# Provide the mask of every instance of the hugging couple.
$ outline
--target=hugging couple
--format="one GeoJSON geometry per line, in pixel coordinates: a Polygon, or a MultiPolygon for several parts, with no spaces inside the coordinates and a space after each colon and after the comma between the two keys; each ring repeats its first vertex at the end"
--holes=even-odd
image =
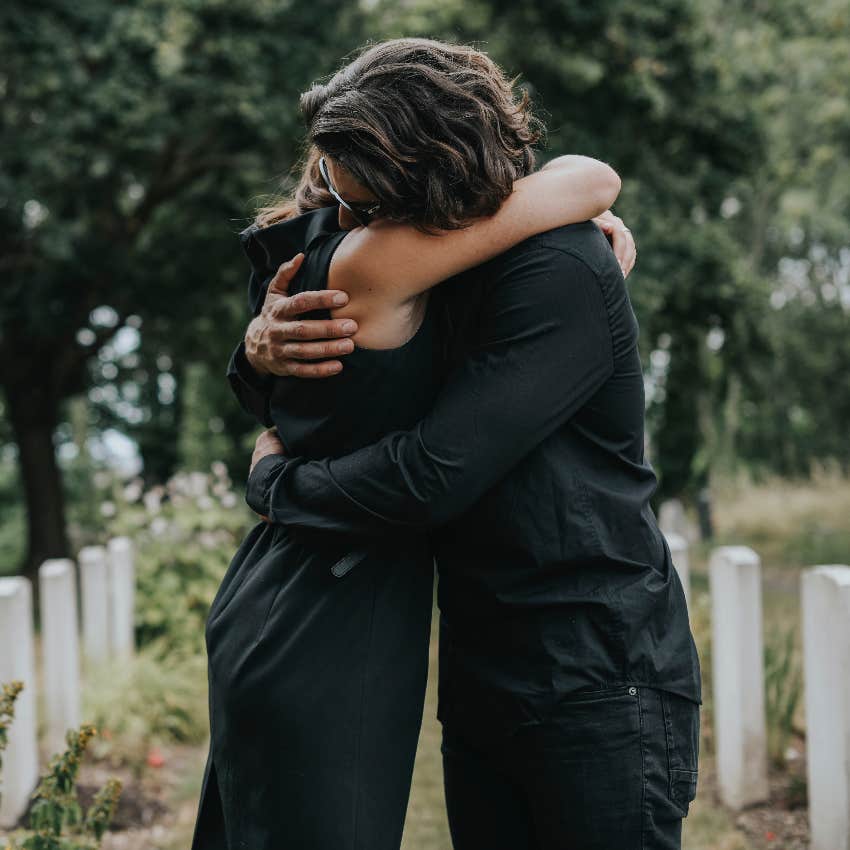
{"type": "Polygon", "coordinates": [[[254,317],[226,372],[241,405],[269,429],[257,439],[245,498],[258,517],[231,562],[209,611],[206,629],[211,737],[192,849],[200,850],[398,850],[424,703],[435,562],[439,578],[439,704],[446,803],[454,850],[670,850],[681,847],[681,823],[696,792],[701,674],[681,584],[649,503],[658,483],[644,452],[644,394],[637,325],[623,280],[636,259],[631,234],[610,211],[621,182],[607,164],[580,156],[557,157],[535,171],[533,147],[542,133],[528,102],[486,54],[470,47],[413,37],[372,44],[327,81],[302,94],[300,105],[308,131],[303,173],[294,195],[262,210],[240,237],[250,263],[249,300],[254,317]]]}

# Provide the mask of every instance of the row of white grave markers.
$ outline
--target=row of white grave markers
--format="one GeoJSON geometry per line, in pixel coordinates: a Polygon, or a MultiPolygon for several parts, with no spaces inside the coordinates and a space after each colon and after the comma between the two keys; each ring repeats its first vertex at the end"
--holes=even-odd
{"type": "Polygon", "coordinates": [[[38,781],[37,721],[34,683],[35,679],[35,659],[31,581],[22,577],[0,578],[0,650],[0,685],[16,680],[22,681],[25,687],[16,700],[14,721],[8,731],[7,748],[3,755],[3,766],[0,778],[0,827],[12,827],[26,808],[29,796],[38,781]]]}
{"type": "Polygon", "coordinates": [[[91,546],[83,548],[78,555],[81,585],[83,636],[84,653],[87,660],[94,663],[102,661],[111,655],[132,654],[134,647],[135,570],[132,544],[128,537],[118,537],[110,540],[107,547],[91,546]]]}
{"type": "MultiPolygon", "coordinates": [[[[31,584],[25,577],[0,578],[0,647],[12,649],[0,653],[0,684],[20,679],[25,687],[17,699],[0,781],[0,827],[13,827],[26,808],[38,778],[38,762],[35,663],[31,584]]],[[[46,719],[46,749],[51,754],[65,749],[65,731],[79,725],[81,709],[79,630],[75,565],[71,559],[49,559],[39,569],[41,647],[43,662],[42,686],[46,719]]],[[[111,539],[107,547],[85,547],[79,554],[81,586],[83,643],[87,664],[97,664],[111,656],[130,655],[134,649],[134,621],[133,616],[135,575],[132,543],[127,537],[111,539]]]]}
{"type": "MultiPolygon", "coordinates": [[[[767,761],[767,726],[765,708],[761,565],[759,556],[746,546],[722,546],[714,550],[709,561],[709,581],[711,590],[712,680],[718,787],[721,799],[729,808],[738,809],[768,800],[767,761]]],[[[810,850],[850,850],[850,566],[832,565],[805,568],[800,579],[803,638],[803,667],[806,719],[806,760],[811,838],[810,850]]],[[[688,563],[683,511],[676,505],[660,511],[668,544],[683,585],[687,588],[688,563]]]]}
{"type": "MultiPolygon", "coordinates": [[[[710,563],[712,606],[712,655],[718,785],[722,800],[733,809],[768,799],[767,768],[767,739],[765,715],[760,562],[756,553],[745,547],[722,547],[714,551],[710,563]]],[[[801,594],[806,724],[806,748],[811,850],[850,850],[850,565],[827,565],[807,568],[801,575],[801,594]]]]}
{"type": "MultiPolygon", "coordinates": [[[[761,566],[758,553],[744,546],[716,547],[709,560],[712,639],[712,675],[717,783],[722,802],[734,810],[768,800],[767,736],[765,703],[761,566]]],[[[850,850],[850,565],[829,565],[806,568],[801,575],[801,596],[805,695],[807,772],[811,850],[850,850]]],[[[662,526],[676,569],[689,596],[687,544],[682,512],[676,505],[659,514],[666,520],[662,526]]]]}

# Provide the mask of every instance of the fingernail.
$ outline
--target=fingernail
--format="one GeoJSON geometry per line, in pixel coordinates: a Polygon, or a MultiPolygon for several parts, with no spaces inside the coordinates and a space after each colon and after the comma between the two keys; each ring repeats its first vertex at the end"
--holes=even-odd
{"type": "Polygon", "coordinates": [[[344,333],[352,333],[356,331],[357,327],[356,323],[352,321],[344,321],[341,327],[344,333]]]}
{"type": "Polygon", "coordinates": [[[336,373],[340,372],[342,368],[342,364],[332,364],[330,367],[329,371],[332,373],[336,373]]]}
{"type": "Polygon", "coordinates": [[[345,293],[341,293],[341,292],[334,295],[332,300],[335,305],[343,305],[348,301],[348,297],[345,293]]]}

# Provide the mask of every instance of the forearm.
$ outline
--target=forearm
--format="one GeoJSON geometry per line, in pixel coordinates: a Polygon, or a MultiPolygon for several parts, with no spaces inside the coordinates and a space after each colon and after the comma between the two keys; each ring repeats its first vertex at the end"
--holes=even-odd
{"type": "Polygon", "coordinates": [[[575,155],[559,157],[542,170],[516,180],[511,193],[493,215],[476,219],[464,228],[440,232],[436,235],[421,233],[411,226],[391,221],[379,221],[373,226],[352,231],[339,246],[329,272],[329,286],[345,289],[352,297],[352,303],[362,299],[377,299],[393,304],[403,303],[440,282],[494,258],[532,236],[560,226],[588,220],[607,210],[617,198],[621,184],[618,174],[602,161],[575,155]]]}
{"type": "Polygon", "coordinates": [[[525,181],[529,188],[529,197],[534,199],[537,211],[535,215],[541,225],[546,224],[541,231],[594,218],[609,209],[617,199],[621,188],[621,180],[616,171],[604,162],[580,155],[564,155],[549,161],[536,173],[523,178],[515,183],[515,190],[525,181]]]}

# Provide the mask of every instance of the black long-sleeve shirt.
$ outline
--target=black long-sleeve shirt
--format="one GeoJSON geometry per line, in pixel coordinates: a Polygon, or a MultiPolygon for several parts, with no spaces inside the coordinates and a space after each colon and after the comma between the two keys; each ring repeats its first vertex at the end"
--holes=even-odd
{"type": "MultiPolygon", "coordinates": [[[[637,346],[638,328],[621,272],[602,233],[589,222],[537,235],[478,268],[483,292],[475,322],[466,329],[467,356],[451,371],[431,413],[410,431],[394,433],[350,455],[329,459],[265,457],[253,469],[246,497],[253,509],[277,523],[371,536],[434,527],[443,629],[441,636],[441,717],[487,699],[505,724],[522,722],[561,693],[627,683],[659,687],[701,701],[699,663],[690,630],[683,591],[649,503],[658,482],[644,455],[644,388],[637,346]]],[[[462,281],[448,294],[459,306],[465,298],[462,281]]]]}

